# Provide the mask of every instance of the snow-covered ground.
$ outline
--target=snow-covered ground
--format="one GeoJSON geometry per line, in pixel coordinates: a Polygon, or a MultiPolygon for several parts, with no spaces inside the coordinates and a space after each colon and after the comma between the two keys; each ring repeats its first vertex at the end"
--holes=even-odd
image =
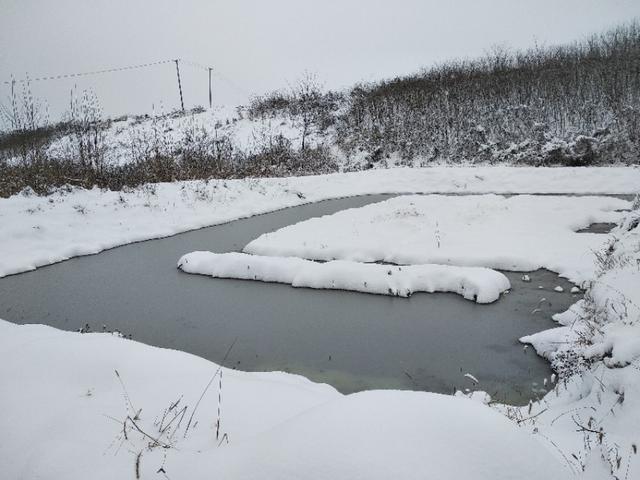
{"type": "Polygon", "coordinates": [[[288,178],[198,181],[150,185],[124,192],[76,189],[62,190],[46,198],[24,193],[0,200],[0,277],[29,270],[75,256],[96,253],[105,249],[137,241],[157,238],[296,205],[333,198],[382,193],[502,193],[633,194],[640,184],[640,168],[595,168],[436,167],[420,169],[402,168],[361,172],[288,178]]]}
{"type": "Polygon", "coordinates": [[[375,391],[343,396],[327,385],[314,384],[302,377],[281,373],[246,373],[222,368],[222,390],[219,372],[196,410],[191,425],[186,429],[203,390],[217,371],[217,365],[185,353],[151,347],[108,334],[85,334],[64,332],[40,325],[17,326],[0,320],[0,353],[5,360],[0,365],[2,384],[0,427],[5,439],[0,444],[1,478],[54,480],[138,478],[202,479],[206,478],[279,479],[407,479],[438,478],[491,480],[516,478],[526,480],[569,478],[569,470],[557,455],[524,430],[484,404],[467,399],[420,392],[375,391]],[[219,391],[222,399],[220,417],[217,412],[219,391]]]}

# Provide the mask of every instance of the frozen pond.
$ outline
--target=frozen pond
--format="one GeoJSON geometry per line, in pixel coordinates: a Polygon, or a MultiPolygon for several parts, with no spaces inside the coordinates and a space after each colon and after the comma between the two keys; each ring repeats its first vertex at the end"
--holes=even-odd
{"type": "Polygon", "coordinates": [[[578,297],[568,293],[572,285],[548,271],[531,272],[531,282],[522,282],[522,273],[507,273],[513,288],[497,302],[482,306],[454,294],[415,294],[410,299],[335,291],[299,289],[283,285],[237,280],[223,280],[182,273],[175,268],[179,256],[195,250],[236,251],[261,234],[305,219],[390,198],[389,194],[320,202],[161,239],[124,246],[95,255],[77,258],[31,272],[0,279],[0,318],[22,324],[37,320],[59,328],[75,330],[87,323],[95,330],[101,330],[103,323],[148,344],[179,349],[219,362],[230,344],[237,339],[226,366],[252,371],[282,370],[305,375],[313,380],[330,383],[345,393],[374,388],[420,389],[445,393],[474,386],[463,374],[470,373],[481,382],[476,388],[488,391],[494,398],[520,404],[540,393],[543,379],[551,374],[547,363],[517,341],[519,337],[555,326],[549,316],[568,308],[578,297]],[[552,291],[557,284],[565,288],[563,293],[552,291]]]}

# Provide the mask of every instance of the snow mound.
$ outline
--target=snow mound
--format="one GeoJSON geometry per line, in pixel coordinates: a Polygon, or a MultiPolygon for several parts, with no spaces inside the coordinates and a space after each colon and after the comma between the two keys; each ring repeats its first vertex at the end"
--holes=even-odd
{"type": "MultiPolygon", "coordinates": [[[[58,330],[44,325],[15,325],[0,319],[0,357],[12,360],[0,363],[0,408],[9,415],[0,415],[0,430],[10,436],[10,441],[0,441],[0,479],[82,480],[135,479],[136,454],[141,451],[140,478],[166,478],[157,472],[162,465],[170,478],[210,478],[215,465],[201,465],[217,448],[215,429],[218,390],[216,381],[201,403],[194,419],[197,423],[185,439],[181,434],[174,436],[175,448],[148,448],[149,439],[130,432],[128,442],[119,437],[124,429],[121,423],[127,414],[134,415],[128,407],[129,400],[136,411],[142,409],[138,422],[141,428],[153,435],[158,435],[157,423],[169,406],[181,398],[180,407],[188,405],[191,412],[205,386],[219,366],[188,353],[153,347],[105,333],[83,334],[58,330]],[[115,376],[116,369],[127,391],[115,376]]],[[[223,368],[221,432],[228,434],[231,445],[268,430],[288,419],[318,405],[342,395],[326,384],[315,384],[303,377],[280,372],[250,373],[223,368]]]]}
{"type": "Polygon", "coordinates": [[[393,198],[389,200],[312,219],[265,234],[248,244],[243,251],[256,255],[289,256],[326,261],[337,259],[364,262],[384,262],[398,264],[440,264],[464,266],[478,266],[515,271],[532,271],[543,268],[558,272],[577,284],[594,278],[594,254],[607,238],[606,234],[577,233],[578,230],[596,222],[618,222],[623,214],[617,210],[628,208],[629,202],[614,198],[598,197],[522,196],[508,197],[493,195],[471,196],[413,195],[393,198]]]}
{"type": "Polygon", "coordinates": [[[452,292],[479,303],[490,303],[498,299],[501,293],[510,288],[509,280],[501,273],[491,269],[428,264],[422,265],[398,266],[359,263],[348,261],[330,261],[325,264],[293,257],[273,257],[257,256],[240,253],[226,253],[220,254],[199,251],[185,255],[178,261],[178,268],[188,273],[202,274],[220,278],[230,278],[289,284],[295,287],[303,287],[319,289],[334,289],[406,297],[416,292],[452,292]]]}

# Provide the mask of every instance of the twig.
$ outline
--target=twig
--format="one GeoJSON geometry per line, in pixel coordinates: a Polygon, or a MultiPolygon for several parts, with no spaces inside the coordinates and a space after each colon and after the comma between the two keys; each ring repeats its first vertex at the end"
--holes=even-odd
{"type": "Polygon", "coordinates": [[[188,406],[184,406],[182,409],[177,412],[176,413],[172,419],[160,430],[160,434],[162,435],[170,426],[181,414],[183,417],[186,412],[188,406]]]}
{"type": "Polygon", "coordinates": [[[519,424],[525,422],[529,420],[532,420],[536,418],[548,410],[548,408],[545,408],[538,413],[534,415],[529,417],[516,420],[516,423],[519,424]]]}
{"type": "Polygon", "coordinates": [[[124,423],[123,424],[126,430],[126,425],[127,421],[129,421],[137,431],[154,442],[155,442],[156,445],[161,446],[164,448],[172,448],[172,446],[159,440],[148,434],[138,426],[136,422],[129,416],[127,416],[124,423]]]}
{"type": "Polygon", "coordinates": [[[552,445],[553,445],[563,458],[567,464],[574,475],[577,473],[573,464],[559,447],[556,443],[547,436],[543,434],[538,430],[536,429],[535,433],[541,436],[545,439],[552,445]]]}
{"type": "Polygon", "coordinates": [[[117,377],[121,385],[125,399],[128,404],[128,408],[130,407],[132,413],[133,413],[137,412],[133,405],[130,398],[124,383],[118,371],[114,370],[117,377]]]}
{"type": "Polygon", "coordinates": [[[220,441],[218,445],[219,448],[225,440],[226,438],[227,444],[229,443],[228,434],[226,433],[224,433],[221,440],[220,441]]]}
{"type": "Polygon", "coordinates": [[[143,452],[141,451],[137,454],[136,458],[135,467],[135,471],[136,479],[140,479],[140,463],[141,457],[143,452]]]}
{"type": "Polygon", "coordinates": [[[223,367],[227,358],[236,342],[238,338],[236,337],[226,352],[220,365],[216,371],[207,384],[200,396],[191,414],[189,420],[185,429],[184,437],[186,438],[187,433],[190,427],[191,423],[200,403],[204,396],[216,377],[223,367]]]}

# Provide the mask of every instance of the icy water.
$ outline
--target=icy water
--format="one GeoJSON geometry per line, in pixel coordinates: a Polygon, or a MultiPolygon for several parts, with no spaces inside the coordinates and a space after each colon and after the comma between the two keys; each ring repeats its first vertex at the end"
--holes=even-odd
{"type": "Polygon", "coordinates": [[[617,225],[614,223],[594,223],[583,229],[577,230],[577,233],[598,233],[600,234],[605,233],[609,233],[617,225]]]}
{"type": "Polygon", "coordinates": [[[495,399],[522,404],[542,393],[543,379],[551,374],[547,363],[517,341],[519,337],[556,326],[550,318],[551,314],[565,310],[580,297],[568,293],[572,285],[548,271],[530,272],[531,282],[522,282],[522,273],[508,273],[513,289],[496,303],[481,306],[454,294],[415,294],[409,299],[347,292],[298,289],[289,286],[248,281],[218,279],[181,273],[175,265],[181,255],[195,250],[236,251],[261,234],[312,217],[383,200],[389,195],[377,195],[319,202],[162,239],[124,246],[95,255],[77,258],[31,272],[0,279],[0,317],[18,323],[38,322],[73,331],[87,323],[95,330],[101,330],[103,324],[149,344],[186,351],[219,362],[237,337],[226,366],[251,371],[281,370],[301,374],[315,381],[330,383],[344,393],[377,388],[418,389],[445,393],[474,386],[464,375],[469,372],[481,382],[476,388],[488,391],[495,399]],[[565,288],[564,294],[552,291],[557,284],[565,288]]]}

